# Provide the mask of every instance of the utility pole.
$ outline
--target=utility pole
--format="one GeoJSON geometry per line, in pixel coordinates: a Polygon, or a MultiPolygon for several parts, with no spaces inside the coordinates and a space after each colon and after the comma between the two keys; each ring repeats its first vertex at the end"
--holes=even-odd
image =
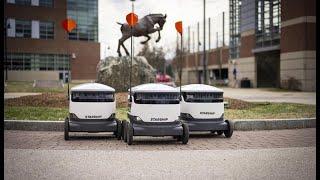
{"type": "Polygon", "coordinates": [[[203,0],[203,13],[204,11],[203,18],[203,74],[204,80],[203,84],[207,84],[206,62],[206,32],[205,34],[206,26],[206,0],[203,0]]]}

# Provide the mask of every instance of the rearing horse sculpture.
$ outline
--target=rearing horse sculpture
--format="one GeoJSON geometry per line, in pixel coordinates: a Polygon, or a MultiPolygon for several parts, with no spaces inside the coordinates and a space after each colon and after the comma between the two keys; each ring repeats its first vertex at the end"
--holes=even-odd
{"type": "Polygon", "coordinates": [[[141,44],[144,44],[150,40],[152,38],[147,34],[155,33],[153,32],[158,32],[158,37],[156,41],[158,43],[161,38],[160,32],[163,28],[164,24],[165,24],[167,15],[157,14],[149,14],[138,20],[137,24],[132,28],[132,35],[130,26],[126,23],[122,23],[116,22],[121,25],[120,29],[122,33],[122,37],[119,40],[117,52],[118,52],[119,57],[121,57],[120,47],[121,45],[124,49],[127,55],[129,56],[129,53],[123,43],[129,38],[133,35],[134,37],[138,37],[143,36],[147,37],[147,40],[141,42],[141,44]],[[156,24],[160,25],[158,26],[160,27],[155,27],[156,24]]]}

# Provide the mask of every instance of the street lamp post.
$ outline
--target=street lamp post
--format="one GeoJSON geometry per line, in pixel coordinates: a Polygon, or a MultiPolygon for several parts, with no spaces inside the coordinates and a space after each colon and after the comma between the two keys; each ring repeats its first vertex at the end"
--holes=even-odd
{"type": "Polygon", "coordinates": [[[4,46],[5,52],[4,51],[5,58],[5,81],[9,80],[8,79],[8,65],[7,50],[7,29],[10,28],[10,25],[7,24],[7,19],[5,16],[4,20],[5,22],[4,26],[5,24],[4,32],[5,30],[4,34],[5,34],[4,40],[4,44],[5,48],[4,46]]]}
{"type": "Polygon", "coordinates": [[[203,6],[204,10],[202,11],[204,12],[203,16],[204,14],[203,19],[204,17],[203,22],[204,23],[203,30],[203,70],[204,80],[204,84],[207,84],[207,75],[206,71],[207,73],[206,68],[206,35],[205,31],[206,27],[206,0],[203,0],[203,6]]]}

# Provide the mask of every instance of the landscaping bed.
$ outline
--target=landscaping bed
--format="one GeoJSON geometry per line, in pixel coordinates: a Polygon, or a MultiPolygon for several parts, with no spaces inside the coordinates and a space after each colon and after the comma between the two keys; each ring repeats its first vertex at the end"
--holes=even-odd
{"type": "MultiPolygon", "coordinates": [[[[63,120],[68,114],[68,101],[65,93],[50,93],[46,92],[40,95],[28,96],[5,100],[4,114],[6,119],[15,120],[13,119],[22,120],[63,120]]],[[[316,116],[316,105],[309,105],[289,103],[254,103],[228,98],[223,99],[228,102],[228,108],[225,109],[225,118],[230,119],[268,119],[291,118],[310,118],[316,116]]],[[[126,114],[128,105],[127,102],[127,93],[116,93],[117,118],[122,119],[128,119],[126,114]]]]}

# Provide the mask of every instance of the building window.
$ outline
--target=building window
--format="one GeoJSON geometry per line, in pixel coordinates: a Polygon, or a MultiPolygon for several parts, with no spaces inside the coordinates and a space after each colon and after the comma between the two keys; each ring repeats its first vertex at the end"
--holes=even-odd
{"type": "Polygon", "coordinates": [[[280,0],[275,0],[271,1],[267,0],[258,0],[260,1],[256,1],[256,28],[255,32],[256,36],[256,47],[266,47],[270,46],[279,45],[280,43],[280,31],[281,13],[280,0]]]}
{"type": "Polygon", "coordinates": [[[39,23],[40,25],[40,39],[53,39],[54,37],[54,23],[52,22],[41,22],[39,23]]]}
{"type": "Polygon", "coordinates": [[[46,7],[53,7],[53,0],[39,0],[39,6],[46,7]]]}
{"type": "Polygon", "coordinates": [[[229,49],[229,53],[230,59],[239,58],[240,54],[240,49],[241,41],[240,36],[241,38],[240,31],[240,24],[241,6],[241,0],[230,0],[230,9],[229,7],[230,13],[230,18],[229,16],[230,21],[229,30],[230,36],[229,49]]]}
{"type": "Polygon", "coordinates": [[[8,53],[7,57],[8,59],[7,63],[5,63],[8,69],[8,70],[25,71],[31,71],[29,70],[38,71],[68,71],[69,69],[69,56],[64,54],[41,54],[21,53],[8,53]]]}
{"type": "Polygon", "coordinates": [[[77,23],[77,27],[73,31],[69,33],[69,39],[72,40],[93,41],[98,42],[98,1],[96,0],[67,0],[67,16],[70,18],[74,19],[77,23]]]}
{"type": "Polygon", "coordinates": [[[31,21],[25,20],[17,20],[15,21],[16,25],[16,33],[15,37],[19,37],[30,38],[31,36],[31,21]]]}
{"type": "Polygon", "coordinates": [[[15,4],[20,5],[31,5],[31,0],[15,0],[15,4]]]}

